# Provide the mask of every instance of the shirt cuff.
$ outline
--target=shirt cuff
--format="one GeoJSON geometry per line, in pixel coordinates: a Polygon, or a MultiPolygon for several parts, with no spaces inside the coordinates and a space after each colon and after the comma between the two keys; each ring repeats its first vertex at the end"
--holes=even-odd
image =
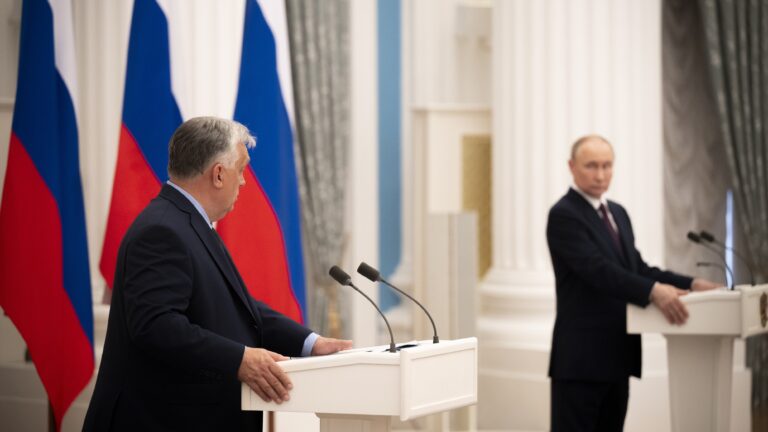
{"type": "Polygon", "coordinates": [[[317,333],[311,332],[307,337],[304,342],[303,347],[301,352],[301,356],[306,357],[310,356],[312,352],[313,347],[319,336],[317,333]]]}

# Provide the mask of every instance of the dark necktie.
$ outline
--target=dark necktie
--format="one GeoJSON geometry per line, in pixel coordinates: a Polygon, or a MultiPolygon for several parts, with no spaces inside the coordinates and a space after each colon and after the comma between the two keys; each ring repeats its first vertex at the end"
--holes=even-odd
{"type": "Polygon", "coordinates": [[[609,216],[608,211],[605,205],[601,203],[599,207],[599,211],[602,219],[613,241],[614,245],[619,253],[623,256],[623,251],[621,247],[620,239],[617,231],[611,223],[609,216]]]}
{"type": "Polygon", "coordinates": [[[212,228],[211,230],[215,237],[218,245],[226,260],[225,260],[230,270],[234,275],[238,275],[236,268],[232,259],[228,252],[228,251],[223,241],[215,229],[212,228]]]}

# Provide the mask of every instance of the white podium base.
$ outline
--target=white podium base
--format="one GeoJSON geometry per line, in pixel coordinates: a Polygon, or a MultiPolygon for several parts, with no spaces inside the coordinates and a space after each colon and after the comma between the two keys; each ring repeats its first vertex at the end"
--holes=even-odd
{"type": "Polygon", "coordinates": [[[713,336],[665,335],[667,342],[670,382],[671,423],[673,432],[695,431],[706,432],[724,431],[729,430],[730,426],[734,336],[713,336]]]}
{"type": "Polygon", "coordinates": [[[391,428],[391,416],[346,415],[338,414],[324,414],[318,413],[317,415],[320,419],[320,432],[389,432],[391,428]]]}

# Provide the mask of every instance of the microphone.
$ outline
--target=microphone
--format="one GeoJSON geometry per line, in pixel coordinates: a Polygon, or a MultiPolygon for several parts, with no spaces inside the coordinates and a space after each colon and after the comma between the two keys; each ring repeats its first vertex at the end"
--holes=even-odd
{"type": "Polygon", "coordinates": [[[731,276],[731,283],[730,290],[734,289],[733,285],[734,281],[733,277],[733,273],[721,253],[717,250],[707,243],[703,242],[701,236],[693,231],[689,231],[687,234],[687,238],[692,242],[700,245],[711,251],[717,255],[723,262],[724,267],[731,276]]]}
{"type": "Polygon", "coordinates": [[[344,286],[349,286],[365,297],[376,309],[384,320],[388,329],[390,336],[390,343],[389,352],[396,354],[397,350],[395,346],[393,333],[390,325],[386,317],[380,309],[370,297],[353,284],[350,276],[338,266],[334,265],[329,269],[329,275],[341,285],[344,286]]]}
{"type": "Polygon", "coordinates": [[[706,231],[700,231],[700,238],[705,241],[712,243],[714,243],[719,246],[724,250],[728,250],[732,251],[735,256],[740,259],[742,263],[746,266],[750,274],[750,281],[752,286],[756,285],[755,284],[754,273],[752,268],[747,259],[737,251],[731,247],[730,247],[719,241],[710,233],[706,231]]]}
{"type": "Polygon", "coordinates": [[[433,344],[439,343],[439,339],[434,321],[431,315],[422,304],[410,295],[390,283],[381,277],[380,272],[376,269],[364,262],[361,262],[357,270],[357,272],[373,282],[381,282],[407,297],[421,308],[430,320],[433,328],[433,344]]]}
{"type": "Polygon", "coordinates": [[[715,267],[721,269],[725,274],[725,272],[729,272],[732,282],[734,279],[733,273],[730,272],[730,269],[720,264],[709,262],[697,262],[696,265],[698,267],[715,267]]]}

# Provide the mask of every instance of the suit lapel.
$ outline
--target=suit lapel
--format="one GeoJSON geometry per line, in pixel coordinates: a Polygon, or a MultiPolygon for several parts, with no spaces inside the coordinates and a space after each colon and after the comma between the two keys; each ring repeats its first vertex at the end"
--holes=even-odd
{"type": "Polygon", "coordinates": [[[241,286],[235,273],[234,264],[226,254],[225,250],[219,244],[219,239],[216,238],[217,234],[204,222],[202,224],[196,223],[192,223],[193,227],[204,244],[206,248],[213,258],[217,266],[225,277],[232,292],[239,297],[249,312],[253,315],[249,302],[245,296],[244,287],[241,286]]]}
{"type": "MultiPolygon", "coordinates": [[[[604,222],[596,210],[592,207],[588,201],[573,189],[569,189],[568,193],[572,200],[588,222],[591,227],[597,234],[601,241],[603,249],[607,251],[621,264],[626,266],[626,261],[615,247],[614,242],[606,228],[604,222]]],[[[619,229],[620,237],[623,230],[619,225],[619,229]]],[[[625,242],[622,236],[622,244],[625,242]]]]}
{"type": "Polygon", "coordinates": [[[171,186],[165,184],[161,191],[160,195],[174,203],[180,209],[190,215],[190,223],[193,229],[206,248],[226,280],[229,288],[242,302],[254,319],[256,318],[245,295],[245,287],[241,285],[233,263],[219,243],[220,240],[216,238],[217,235],[206,222],[189,200],[171,186]]]}
{"type": "Polygon", "coordinates": [[[620,210],[617,204],[609,201],[608,206],[613,216],[617,226],[620,239],[621,239],[621,245],[625,259],[624,261],[629,268],[634,269],[634,262],[630,258],[630,250],[629,246],[633,244],[630,234],[631,234],[631,228],[628,221],[623,217],[624,212],[620,210]]]}

